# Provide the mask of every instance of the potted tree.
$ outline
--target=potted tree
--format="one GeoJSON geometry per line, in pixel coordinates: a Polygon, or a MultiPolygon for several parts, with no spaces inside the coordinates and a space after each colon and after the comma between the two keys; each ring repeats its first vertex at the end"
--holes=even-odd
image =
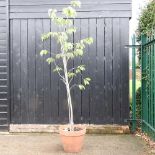
{"type": "MultiPolygon", "coordinates": [[[[75,87],[78,87],[81,91],[85,89],[85,86],[89,85],[89,84],[91,80],[89,77],[85,77],[81,83],[77,84],[72,84],[71,86],[71,83],[74,77],[78,74],[83,74],[81,73],[85,71],[85,65],[83,64],[78,65],[80,66],[74,66],[74,68],[69,68],[68,65],[69,62],[77,57],[81,57],[84,53],[85,46],[93,43],[93,39],[91,37],[82,39],[75,43],[69,41],[69,36],[70,36],[76,33],[76,27],[74,27],[73,22],[72,22],[75,17],[76,19],[77,13],[75,9],[75,8],[81,6],[81,2],[77,0],[72,0],[69,6],[62,9],[61,17],[57,15],[57,10],[55,9],[50,9],[48,12],[50,19],[63,31],[55,32],[49,32],[45,34],[43,34],[41,38],[43,42],[44,41],[52,37],[56,39],[57,43],[59,44],[60,50],[57,54],[53,53],[51,53],[52,57],[47,58],[46,60],[48,64],[52,64],[55,65],[54,69],[53,71],[58,73],[59,76],[62,81],[65,85],[66,89],[68,107],[69,115],[69,124],[67,125],[60,126],[59,131],[63,145],[65,151],[68,152],[78,152],[82,149],[83,139],[86,132],[86,127],[82,125],[78,125],[74,124],[73,111],[72,101],[71,94],[71,89],[75,87]],[[62,65],[59,64],[60,60],[62,61],[62,65]]],[[[41,57],[42,56],[47,54],[51,51],[49,51],[45,49],[40,52],[41,57]]]]}

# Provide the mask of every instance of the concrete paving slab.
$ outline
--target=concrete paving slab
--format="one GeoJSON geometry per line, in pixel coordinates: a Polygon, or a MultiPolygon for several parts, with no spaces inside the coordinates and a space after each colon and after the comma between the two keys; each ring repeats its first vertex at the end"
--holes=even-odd
{"type": "MultiPolygon", "coordinates": [[[[10,135],[0,135],[0,155],[67,155],[69,154],[63,152],[63,149],[61,145],[60,139],[58,134],[20,134],[14,135],[16,134],[10,135]]],[[[136,137],[132,135],[91,135],[87,134],[85,138],[84,148],[83,148],[82,152],[78,153],[78,155],[148,155],[149,150],[145,142],[138,137],[136,137]]],[[[72,155],[71,153],[68,155],[72,155]]]]}

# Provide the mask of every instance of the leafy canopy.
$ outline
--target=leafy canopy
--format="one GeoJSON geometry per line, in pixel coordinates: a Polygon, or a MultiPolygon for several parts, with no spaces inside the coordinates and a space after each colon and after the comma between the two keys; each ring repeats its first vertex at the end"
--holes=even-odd
{"type": "MultiPolygon", "coordinates": [[[[41,38],[43,42],[44,41],[48,40],[46,39],[54,38],[60,46],[60,51],[56,53],[57,52],[51,52],[45,49],[40,52],[40,55],[43,56],[49,54],[50,52],[52,56],[47,58],[46,60],[48,64],[52,64],[53,63],[55,65],[54,72],[57,72],[62,79],[65,84],[66,80],[64,75],[65,73],[63,72],[64,68],[59,65],[58,60],[62,60],[65,58],[67,62],[67,63],[71,60],[77,58],[75,57],[79,57],[83,56],[86,45],[89,45],[93,43],[93,38],[89,37],[90,38],[85,38],[75,43],[69,41],[70,36],[76,33],[77,28],[73,25],[73,19],[77,17],[77,13],[75,9],[77,7],[81,7],[81,2],[77,0],[73,0],[70,2],[70,6],[67,7],[62,9],[62,15],[60,16],[57,15],[57,10],[55,9],[49,9],[48,14],[51,20],[59,27],[61,31],[57,32],[50,32],[43,34],[41,38]]],[[[85,65],[80,65],[73,68],[68,69],[67,74],[70,84],[72,80],[77,74],[81,74],[82,78],[82,72],[85,71],[85,65]]],[[[86,85],[90,85],[89,84],[91,80],[89,77],[85,77],[87,78],[83,78],[83,82],[75,85],[78,86],[80,90],[84,90],[86,85]]]]}
{"type": "Polygon", "coordinates": [[[155,1],[150,1],[152,2],[149,2],[146,8],[142,10],[142,12],[139,19],[139,23],[137,32],[138,38],[139,41],[140,39],[141,34],[149,34],[151,33],[154,28],[155,30],[155,1]]]}

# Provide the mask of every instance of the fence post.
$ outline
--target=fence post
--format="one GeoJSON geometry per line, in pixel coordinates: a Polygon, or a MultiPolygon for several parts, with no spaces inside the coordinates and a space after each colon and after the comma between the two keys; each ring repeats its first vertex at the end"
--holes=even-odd
{"type": "Polygon", "coordinates": [[[146,66],[147,68],[146,62],[147,64],[146,59],[146,52],[144,46],[144,45],[146,42],[146,36],[142,35],[141,36],[141,51],[140,49],[141,55],[141,113],[142,127],[141,126],[142,131],[143,131],[147,130],[145,129],[145,125],[143,124],[143,120],[146,119],[147,115],[146,117],[147,113],[147,104],[146,106],[147,97],[146,88],[147,90],[146,84],[146,80],[147,76],[146,78],[147,74],[146,76],[147,69],[146,66]]]}
{"type": "MultiPolygon", "coordinates": [[[[132,132],[135,132],[136,128],[136,50],[134,46],[132,49],[132,120],[133,118],[132,125],[132,132]]],[[[132,41],[132,45],[135,45],[135,35],[133,35],[132,41]]]]}
{"type": "MultiPolygon", "coordinates": [[[[153,59],[154,65],[153,63],[154,67],[154,71],[153,69],[154,76],[153,80],[154,90],[153,89],[154,99],[153,101],[154,105],[153,113],[154,123],[153,121],[154,126],[153,126],[155,129],[155,44],[153,44],[153,55],[154,55],[153,59]]],[[[154,38],[153,38],[155,41],[155,29],[154,32],[154,38]]],[[[155,141],[155,134],[153,138],[154,138],[155,141]]]]}

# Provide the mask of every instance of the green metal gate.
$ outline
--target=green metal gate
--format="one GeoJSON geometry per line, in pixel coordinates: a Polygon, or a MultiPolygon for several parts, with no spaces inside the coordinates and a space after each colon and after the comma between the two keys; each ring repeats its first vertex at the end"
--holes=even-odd
{"type": "MultiPolygon", "coordinates": [[[[153,139],[155,139],[155,31],[154,33],[148,36],[144,35],[141,36],[141,45],[140,50],[141,50],[140,54],[141,58],[141,85],[142,83],[141,90],[141,101],[142,105],[141,118],[141,125],[142,131],[146,133],[153,139]]],[[[132,117],[133,121],[132,126],[132,130],[135,131],[136,127],[136,88],[135,90],[136,84],[136,67],[135,58],[136,52],[135,48],[132,48],[132,75],[133,73],[132,80],[132,117]]],[[[135,43],[135,37],[133,37],[133,46],[135,43]]]]}

